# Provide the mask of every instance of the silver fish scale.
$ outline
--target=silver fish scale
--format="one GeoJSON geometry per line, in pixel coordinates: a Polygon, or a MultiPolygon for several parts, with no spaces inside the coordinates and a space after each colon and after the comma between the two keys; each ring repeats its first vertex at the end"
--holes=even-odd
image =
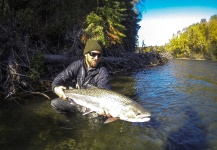
{"type": "Polygon", "coordinates": [[[83,106],[90,109],[91,111],[95,111],[99,114],[105,114],[103,113],[109,114],[114,117],[119,117],[120,119],[129,121],[134,122],[145,122],[144,115],[150,116],[150,113],[147,111],[140,105],[136,102],[126,96],[113,91],[109,90],[95,88],[93,89],[78,89],[64,90],[66,96],[74,100],[78,105],[83,106]],[[138,117],[137,114],[142,114],[138,117]]]}
{"type": "Polygon", "coordinates": [[[84,96],[86,97],[85,99],[87,102],[89,97],[92,100],[88,100],[91,101],[93,103],[98,103],[104,101],[111,103],[114,105],[114,103],[116,104],[125,105],[123,106],[130,105],[131,105],[135,102],[125,96],[109,90],[99,89],[93,88],[95,89],[78,89],[66,90],[64,91],[66,95],[67,96],[69,97],[73,95],[73,96],[77,95],[76,97],[82,99],[80,98],[84,96]],[[97,98],[99,99],[96,99],[97,98]]]}
{"type": "Polygon", "coordinates": [[[94,107],[98,107],[109,110],[112,109],[120,109],[120,110],[127,107],[132,107],[141,108],[141,106],[134,101],[125,96],[110,90],[108,90],[93,88],[95,89],[78,89],[66,90],[64,91],[67,97],[69,97],[75,100],[75,101],[77,100],[76,104],[77,103],[81,103],[80,104],[89,108],[91,106],[89,105],[94,105],[94,107]],[[84,102],[81,102],[82,101],[84,102]]]}

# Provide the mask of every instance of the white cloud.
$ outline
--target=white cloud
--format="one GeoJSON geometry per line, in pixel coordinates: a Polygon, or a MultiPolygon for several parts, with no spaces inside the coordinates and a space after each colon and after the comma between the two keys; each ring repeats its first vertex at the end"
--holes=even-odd
{"type": "Polygon", "coordinates": [[[217,9],[210,9],[198,7],[189,7],[187,8],[176,8],[166,9],[147,11],[147,13],[143,15],[143,18],[140,24],[141,27],[138,33],[139,39],[139,45],[141,46],[143,39],[145,44],[145,45],[149,46],[151,45],[155,46],[156,45],[164,45],[164,44],[169,42],[169,39],[171,39],[173,34],[176,34],[178,30],[182,31],[182,29],[194,23],[200,22],[201,19],[206,18],[207,20],[208,21],[212,15],[217,14],[217,9]]]}

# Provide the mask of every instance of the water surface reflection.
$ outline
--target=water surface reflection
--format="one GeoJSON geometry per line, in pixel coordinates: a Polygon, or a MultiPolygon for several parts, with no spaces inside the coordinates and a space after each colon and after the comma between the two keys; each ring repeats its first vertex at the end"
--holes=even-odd
{"type": "Polygon", "coordinates": [[[59,149],[104,149],[108,150],[119,149],[153,150],[168,149],[216,149],[217,131],[217,77],[217,62],[201,61],[176,60],[163,66],[119,76],[111,77],[112,90],[119,92],[132,98],[152,112],[152,117],[150,122],[146,123],[131,123],[122,121],[118,121],[103,125],[103,118],[90,119],[80,114],[61,115],[54,112],[50,106],[50,101],[46,100],[42,97],[37,98],[33,97],[26,102],[21,104],[21,107],[15,103],[8,103],[8,105],[0,106],[0,145],[2,149],[59,149]]]}

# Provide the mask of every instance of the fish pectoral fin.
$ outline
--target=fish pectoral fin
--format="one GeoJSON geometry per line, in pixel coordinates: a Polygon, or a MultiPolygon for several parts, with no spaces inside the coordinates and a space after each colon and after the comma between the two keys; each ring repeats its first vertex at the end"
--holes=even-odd
{"type": "Polygon", "coordinates": [[[84,112],[83,115],[86,115],[93,112],[94,111],[91,110],[84,112]]]}
{"type": "Polygon", "coordinates": [[[104,123],[104,124],[112,122],[117,120],[121,118],[118,117],[111,117],[107,119],[104,123]]]}

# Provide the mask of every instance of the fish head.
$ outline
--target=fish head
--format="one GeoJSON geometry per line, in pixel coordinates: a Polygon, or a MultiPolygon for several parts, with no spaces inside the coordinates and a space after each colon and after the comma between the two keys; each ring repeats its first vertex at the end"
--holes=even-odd
{"type": "Polygon", "coordinates": [[[150,119],[151,113],[147,110],[143,109],[145,108],[138,106],[140,107],[136,106],[138,107],[129,106],[126,110],[124,117],[123,121],[124,120],[131,122],[146,122],[150,121],[150,119]]]}

